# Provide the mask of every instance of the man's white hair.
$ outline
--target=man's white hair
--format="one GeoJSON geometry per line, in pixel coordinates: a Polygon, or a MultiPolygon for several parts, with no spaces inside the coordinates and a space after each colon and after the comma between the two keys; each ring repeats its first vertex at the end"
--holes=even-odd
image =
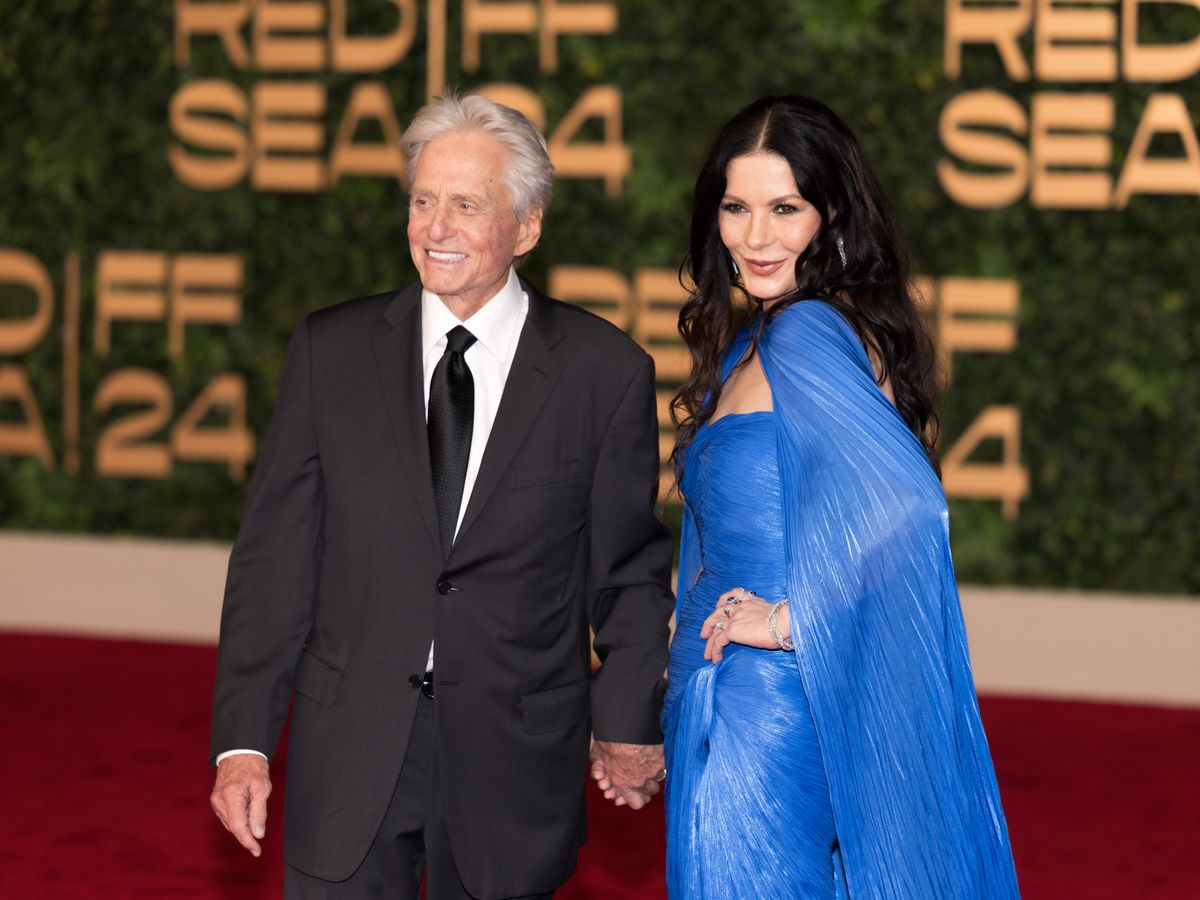
{"type": "Polygon", "coordinates": [[[551,199],[553,171],[545,138],[529,119],[515,109],[499,104],[479,94],[460,95],[452,91],[447,91],[420,109],[403,135],[400,146],[405,157],[410,184],[415,178],[422,150],[433,140],[451,132],[466,130],[480,131],[493,136],[509,149],[509,158],[504,180],[510,191],[515,216],[520,221],[533,209],[546,210],[551,199]]]}

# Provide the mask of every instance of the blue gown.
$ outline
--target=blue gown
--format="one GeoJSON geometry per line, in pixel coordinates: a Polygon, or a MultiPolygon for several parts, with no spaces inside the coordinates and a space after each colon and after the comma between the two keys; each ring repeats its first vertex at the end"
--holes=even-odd
{"type": "MultiPolygon", "coordinates": [[[[668,888],[674,900],[734,898],[829,900],[1009,899],[1019,896],[1005,822],[977,707],[950,553],[945,496],[916,439],[876,384],[869,360],[852,329],[832,306],[806,300],[771,320],[759,347],[775,411],[723,417],[704,426],[687,449],[681,486],[685,501],[676,625],[664,714],[667,758],[668,888]],[[794,653],[729,645],[717,667],[704,660],[699,628],[722,592],[741,585],[770,600],[788,597],[794,653]]],[[[726,357],[724,376],[743,354],[749,336],[741,334],[726,357]]]]}

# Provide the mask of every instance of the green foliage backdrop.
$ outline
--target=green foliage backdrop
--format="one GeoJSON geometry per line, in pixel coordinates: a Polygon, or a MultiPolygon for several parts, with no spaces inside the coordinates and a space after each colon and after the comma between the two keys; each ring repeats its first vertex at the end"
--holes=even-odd
{"type": "MultiPolygon", "coordinates": [[[[962,581],[1200,594],[1200,381],[1196,365],[1200,328],[1196,246],[1200,198],[1136,196],[1124,211],[1039,211],[1023,200],[995,212],[964,209],[945,196],[936,179],[939,116],[944,103],[967,87],[996,86],[1026,107],[1037,83],[1012,84],[989,48],[967,48],[960,83],[943,75],[943,4],[932,0],[708,0],[698,4],[620,0],[618,35],[561,37],[557,73],[538,73],[536,36],[484,37],[482,71],[459,77],[460,4],[450,3],[448,81],[466,87],[495,81],[527,85],[541,97],[553,125],[593,83],[616,84],[624,94],[624,134],[635,163],[622,195],[610,199],[599,181],[560,182],[543,241],[524,272],[542,285],[552,264],[603,265],[623,271],[677,266],[684,248],[690,185],[713,132],[733,111],[762,94],[796,91],[822,98],[845,116],[859,134],[901,214],[922,274],[1014,278],[1020,283],[1019,346],[1012,355],[960,355],[944,409],[944,433],[956,437],[988,403],[1014,403],[1023,413],[1022,457],[1032,484],[1016,521],[1006,521],[993,501],[954,501],[952,508],[956,557],[962,581]]],[[[186,355],[169,359],[162,325],[123,326],[109,358],[83,357],[83,469],[74,477],[26,458],[0,457],[0,528],[231,539],[246,492],[219,465],[180,463],[167,481],[98,477],[89,458],[100,426],[90,404],[100,377],[124,363],[166,372],[180,411],[217,371],[247,374],[251,427],[262,440],[289,330],[303,313],[340,300],[405,284],[414,278],[404,239],[404,194],[395,182],[351,177],[323,194],[260,194],[247,185],[209,194],[179,184],[168,166],[168,104],[179,85],[202,76],[226,79],[247,89],[267,73],[235,71],[214,39],[196,40],[189,67],[174,64],[172,3],[152,0],[5,0],[0,35],[0,246],[30,251],[50,270],[60,300],[67,252],[82,254],[84,335],[91,334],[96,253],[114,248],[245,254],[244,320],[232,329],[189,328],[186,355]]],[[[385,73],[303,75],[328,85],[330,142],[353,83],[362,77],[384,80],[402,124],[425,99],[424,28],[407,58],[385,73]]],[[[35,351],[16,360],[33,381],[54,448],[62,447],[62,352],[56,327],[35,351]]],[[[1113,172],[1118,170],[1152,85],[1100,85],[1116,99],[1113,172]]],[[[1191,12],[1143,12],[1143,34],[1184,41],[1200,30],[1191,12]]],[[[383,33],[396,24],[391,3],[349,2],[352,31],[383,33]]],[[[0,286],[0,316],[28,315],[28,292],[0,286]]],[[[1200,110],[1197,78],[1167,88],[1185,96],[1194,119],[1200,110]]],[[[21,416],[12,403],[0,405],[0,422],[21,416]]]]}

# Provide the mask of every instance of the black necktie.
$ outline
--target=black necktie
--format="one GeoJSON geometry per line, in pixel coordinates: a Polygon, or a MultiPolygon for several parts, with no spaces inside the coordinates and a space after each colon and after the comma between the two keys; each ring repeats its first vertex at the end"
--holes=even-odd
{"type": "Polygon", "coordinates": [[[477,339],[463,326],[456,326],[447,334],[447,346],[432,375],[429,393],[427,423],[434,490],[444,557],[448,557],[453,544],[462,497],[472,438],[474,406],[474,382],[464,356],[465,352],[477,339]]]}

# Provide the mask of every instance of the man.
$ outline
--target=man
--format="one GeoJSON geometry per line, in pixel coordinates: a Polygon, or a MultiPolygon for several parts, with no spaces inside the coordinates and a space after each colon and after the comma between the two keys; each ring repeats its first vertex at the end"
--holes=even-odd
{"type": "Polygon", "coordinates": [[[255,857],[264,834],[269,764],[294,692],[285,813],[286,896],[294,898],[415,897],[427,869],[431,899],[547,897],[569,876],[585,834],[584,781],[591,732],[594,777],[614,802],[640,808],[664,774],[658,720],[670,608],[670,542],[652,512],[658,464],[652,361],[630,339],[597,317],[545,297],[515,274],[514,265],[538,243],[552,172],[543,137],[523,115],[478,96],[440,98],[418,112],[403,141],[412,183],[408,241],[421,284],[322,310],[300,323],[288,351],[274,412],[231,559],[222,618],[212,746],[218,769],[211,803],[223,823],[255,857]],[[589,625],[602,666],[590,674],[589,625]]]}

